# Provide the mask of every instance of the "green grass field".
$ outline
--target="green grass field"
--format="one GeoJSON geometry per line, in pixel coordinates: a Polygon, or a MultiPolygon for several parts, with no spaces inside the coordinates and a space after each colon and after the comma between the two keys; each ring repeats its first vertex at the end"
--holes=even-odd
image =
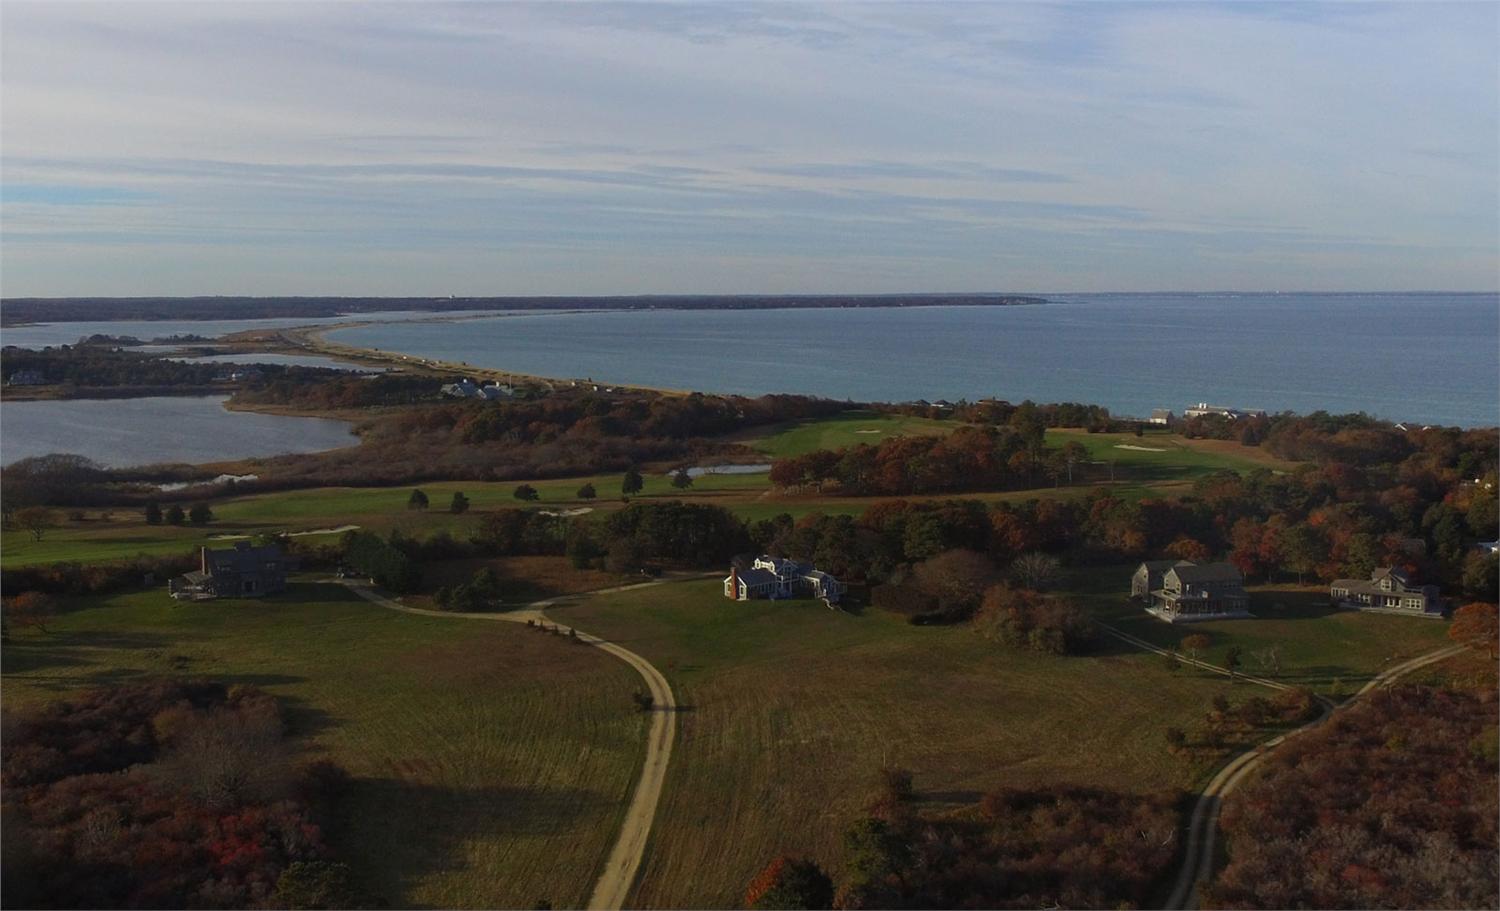
{"type": "Polygon", "coordinates": [[[1054,658],[1006,649],[960,627],[915,627],[877,610],[850,616],[809,601],[736,603],[724,600],[720,581],[708,579],[597,597],[550,611],[558,620],[613,639],[653,661],[671,681],[683,711],[653,842],[633,904],[644,907],[736,907],[756,870],[779,852],[808,853],[829,869],[842,870],[840,838],[873,796],[875,775],[885,765],[913,769],[921,798],[943,806],[968,804],[993,787],[1079,783],[1140,791],[1189,787],[1208,770],[1166,753],[1164,729],[1198,724],[1218,692],[1237,698],[1250,688],[1207,678],[1168,674],[1158,658],[1110,646],[1097,657],[1054,658]]]}
{"type": "Polygon", "coordinates": [[[756,436],[740,440],[774,458],[802,455],[822,449],[836,449],[862,444],[877,444],[894,436],[911,435],[946,435],[963,424],[957,422],[864,411],[852,411],[829,418],[818,419],[770,428],[757,428],[756,436]]]}
{"type": "Polygon", "coordinates": [[[1446,621],[1343,610],[1329,607],[1326,587],[1285,585],[1248,586],[1254,619],[1171,624],[1155,619],[1127,597],[1135,564],[1073,571],[1064,585],[1101,620],[1123,631],[1166,648],[1179,648],[1183,637],[1202,632],[1212,642],[1204,659],[1220,664],[1231,645],[1242,648],[1245,673],[1273,676],[1254,656],[1276,646],[1281,652],[1281,672],[1275,679],[1326,694],[1348,695],[1384,668],[1411,657],[1449,645],[1446,621]]]}
{"type": "Polygon", "coordinates": [[[326,754],[348,768],[357,780],[330,839],[336,851],[390,907],[532,907],[544,897],[558,907],[582,906],[614,840],[644,752],[645,723],[628,698],[640,682],[630,669],[605,654],[515,625],[409,616],[383,610],[336,586],[299,584],[282,596],[264,600],[177,604],[162,590],[88,600],[50,624],[48,633],[17,632],[3,649],[5,713],[86,688],[154,676],[182,675],[255,684],[285,700],[295,735],[311,754],[326,754]]]}
{"type": "MultiPolygon", "coordinates": [[[[408,534],[427,535],[444,529],[458,538],[470,535],[480,520],[474,511],[511,507],[540,508],[558,510],[587,508],[599,512],[620,508],[621,474],[532,482],[539,500],[528,503],[515,499],[514,492],[521,482],[444,482],[394,487],[332,487],[248,495],[212,501],[215,518],[207,527],[148,525],[137,507],[86,511],[83,523],[66,520],[62,510],[53,511],[56,524],[38,543],[22,530],[0,531],[0,566],[8,567],[71,561],[87,562],[126,559],[142,554],[153,555],[188,553],[203,545],[224,544],[224,535],[248,535],[277,531],[308,531],[354,525],[384,533],[397,528],[408,534]],[[430,505],[426,511],[410,511],[405,506],[414,486],[428,494],[430,505]],[[458,490],[471,499],[471,513],[453,516],[447,507],[458,490]],[[578,500],[576,493],[584,483],[593,483],[599,496],[595,501],[578,500]]],[[[658,474],[644,477],[645,487],[635,498],[681,498],[704,502],[748,501],[769,488],[766,473],[744,475],[706,475],[684,492],[673,487],[669,478],[658,474]]]]}
{"type": "Polygon", "coordinates": [[[1295,464],[1278,459],[1259,449],[1224,441],[1187,439],[1165,430],[1146,431],[1140,438],[1131,433],[1089,433],[1080,429],[1053,429],[1046,432],[1047,443],[1055,447],[1072,440],[1084,446],[1094,462],[1114,463],[1118,477],[1144,482],[1192,479],[1223,470],[1246,472],[1259,468],[1286,471],[1294,468],[1295,464]]]}

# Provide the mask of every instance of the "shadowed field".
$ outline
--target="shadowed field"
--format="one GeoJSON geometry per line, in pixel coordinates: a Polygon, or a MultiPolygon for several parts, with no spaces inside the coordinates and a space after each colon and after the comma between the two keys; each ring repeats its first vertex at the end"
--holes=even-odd
{"type": "Polygon", "coordinates": [[[295,735],[311,755],[326,754],[347,768],[357,779],[329,841],[366,884],[393,907],[532,907],[544,897],[560,908],[584,903],[614,840],[643,754],[644,722],[629,701],[639,682],[632,670],[598,651],[516,625],[415,617],[380,610],[335,585],[298,585],[275,599],[176,605],[161,591],[87,600],[49,626],[49,633],[17,632],[3,649],[5,713],[93,686],[153,676],[188,676],[255,684],[284,699],[295,735]]]}

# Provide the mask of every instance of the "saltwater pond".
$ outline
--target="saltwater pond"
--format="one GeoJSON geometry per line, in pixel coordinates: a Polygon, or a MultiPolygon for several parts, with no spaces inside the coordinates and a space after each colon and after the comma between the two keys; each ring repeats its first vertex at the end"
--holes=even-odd
{"type": "Polygon", "coordinates": [[[0,464],[7,465],[24,458],[58,452],[83,455],[109,467],[126,467],[159,463],[202,463],[293,453],[315,452],[358,444],[348,422],[329,419],[260,414],[224,409],[225,395],[94,400],[85,399],[0,402],[0,464]]]}
{"type": "Polygon", "coordinates": [[[589,312],[366,326],[330,331],[339,343],[543,376],[747,395],[783,392],[865,401],[1005,399],[1102,404],[1121,415],[1144,417],[1156,408],[1181,409],[1199,401],[1273,411],[1365,412],[1382,418],[1448,425],[1489,426],[1499,423],[1500,297],[1494,294],[1125,294],[1047,295],[1049,303],[1035,306],[589,312]]]}

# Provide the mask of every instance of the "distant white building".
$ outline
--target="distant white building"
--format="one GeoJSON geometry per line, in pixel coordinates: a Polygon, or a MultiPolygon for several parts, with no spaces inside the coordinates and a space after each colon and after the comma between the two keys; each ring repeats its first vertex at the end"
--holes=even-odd
{"type": "Polygon", "coordinates": [[[1174,418],[1174,413],[1168,409],[1155,409],[1151,412],[1149,423],[1156,425],[1167,425],[1171,424],[1174,418]]]}
{"type": "Polygon", "coordinates": [[[495,401],[513,398],[516,394],[514,387],[498,383],[480,386],[466,378],[457,383],[443,385],[440,390],[443,395],[458,398],[468,398],[495,401]]]}
{"type": "Polygon", "coordinates": [[[1184,410],[1184,417],[1189,419],[1193,418],[1211,416],[1221,416],[1233,420],[1249,417],[1265,417],[1265,411],[1260,409],[1243,409],[1229,406],[1215,405],[1204,402],[1200,402],[1184,410]]]}

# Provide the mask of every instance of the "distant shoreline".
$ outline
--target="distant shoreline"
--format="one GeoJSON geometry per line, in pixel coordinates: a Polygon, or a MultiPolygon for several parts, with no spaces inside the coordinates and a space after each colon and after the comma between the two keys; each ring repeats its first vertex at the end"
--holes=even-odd
{"type": "Polygon", "coordinates": [[[15,328],[42,323],[125,321],[209,321],[213,320],[326,318],[398,311],[440,314],[462,311],[695,310],[886,308],[953,306],[1023,306],[1049,303],[1042,296],[980,293],[974,294],[810,295],[694,295],[458,297],[438,298],[237,297],[147,298],[0,298],[0,327],[15,328]]]}

